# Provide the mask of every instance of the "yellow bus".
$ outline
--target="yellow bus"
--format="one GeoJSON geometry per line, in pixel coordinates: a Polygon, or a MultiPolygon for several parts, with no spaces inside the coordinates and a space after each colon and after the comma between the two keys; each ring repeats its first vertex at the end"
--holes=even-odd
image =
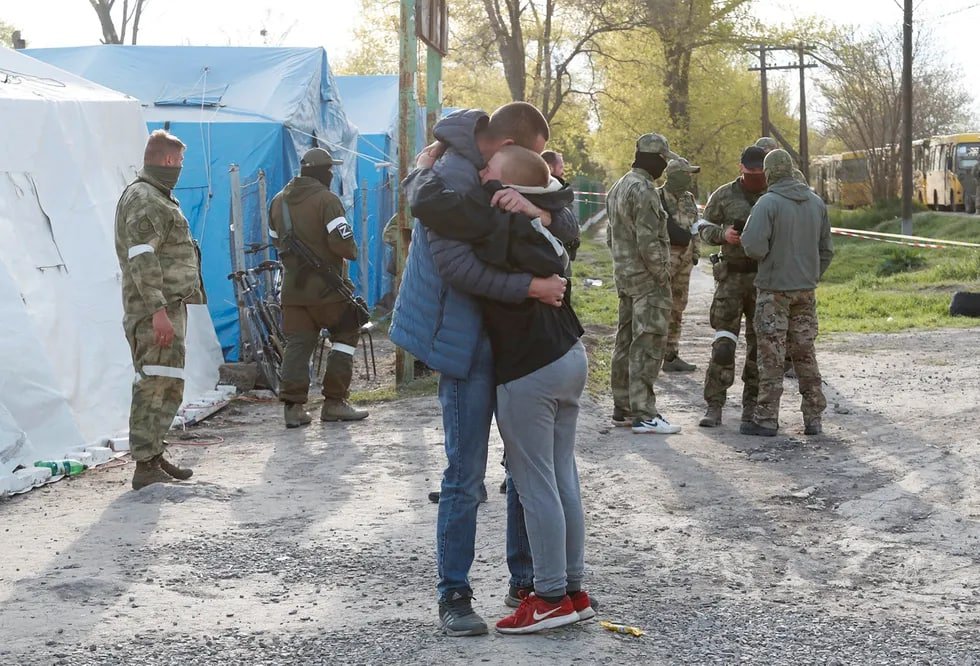
{"type": "Polygon", "coordinates": [[[972,170],[980,158],[980,132],[946,136],[932,137],[929,141],[926,160],[926,202],[934,209],[963,210],[974,212],[974,196],[977,184],[972,174],[972,170]]]}
{"type": "MultiPolygon", "coordinates": [[[[926,184],[926,176],[930,142],[929,139],[921,139],[912,142],[913,182],[913,199],[917,201],[924,206],[927,202],[928,198],[926,184]]],[[[899,170],[899,183],[896,191],[901,195],[902,190],[901,177],[901,170],[899,170]]]]}
{"type": "Polygon", "coordinates": [[[841,155],[821,155],[812,158],[810,165],[810,177],[813,191],[827,204],[836,204],[839,200],[839,193],[838,172],[841,159],[841,155]]]}
{"type": "Polygon", "coordinates": [[[842,207],[853,208],[873,204],[872,193],[867,157],[865,151],[856,151],[841,153],[838,171],[839,193],[839,202],[842,207]]]}

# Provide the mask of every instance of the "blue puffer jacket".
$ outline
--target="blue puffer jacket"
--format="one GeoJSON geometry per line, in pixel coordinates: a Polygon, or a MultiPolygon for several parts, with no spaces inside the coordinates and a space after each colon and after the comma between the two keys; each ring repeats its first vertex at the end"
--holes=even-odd
{"type": "MultiPolygon", "coordinates": [[[[504,302],[520,302],[526,298],[532,275],[506,273],[481,262],[467,243],[443,239],[416,223],[400,289],[394,308],[390,333],[392,341],[436,371],[461,380],[468,376],[478,342],[483,334],[481,310],[473,296],[481,296],[504,302]]],[[[449,148],[433,168],[450,187],[461,193],[483,192],[478,172],[485,164],[475,143],[475,129],[488,118],[484,111],[464,110],[451,114],[437,124],[433,134],[449,148]]],[[[402,196],[413,196],[408,179],[402,196]]]]}

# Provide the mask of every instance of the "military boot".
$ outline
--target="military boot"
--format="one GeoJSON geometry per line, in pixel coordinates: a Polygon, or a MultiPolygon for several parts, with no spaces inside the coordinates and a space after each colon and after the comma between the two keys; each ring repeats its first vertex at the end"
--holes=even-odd
{"type": "Polygon", "coordinates": [[[295,403],[285,403],[284,410],[284,417],[286,428],[294,428],[306,425],[312,422],[312,418],[305,410],[302,404],[295,403]]]}
{"type": "Polygon", "coordinates": [[[742,415],[741,418],[741,422],[745,423],[749,423],[753,421],[754,417],[755,405],[743,405],[742,415]]]}
{"type": "Polygon", "coordinates": [[[805,420],[804,427],[804,434],[813,436],[822,434],[822,422],[820,418],[809,420],[805,420]]]}
{"type": "Polygon", "coordinates": [[[169,461],[161,454],[158,458],[160,468],[167,474],[177,480],[187,480],[191,478],[194,472],[189,468],[183,468],[169,461]]]}
{"type": "Polygon", "coordinates": [[[676,353],[671,356],[665,358],[662,367],[665,372],[692,372],[696,370],[698,366],[683,361],[676,353]]]}
{"type": "Polygon", "coordinates": [[[704,416],[699,423],[700,427],[712,428],[720,426],[722,422],[722,408],[719,406],[711,406],[709,405],[704,416]]]}
{"type": "Polygon", "coordinates": [[[632,426],[633,417],[630,411],[618,408],[614,408],[612,416],[612,422],[615,427],[628,427],[632,426]]]}
{"type": "Polygon", "coordinates": [[[146,486],[156,483],[170,483],[174,480],[161,467],[159,461],[160,455],[145,461],[137,461],[132,483],[133,490],[138,490],[146,486]]]}
{"type": "Polygon", "coordinates": [[[321,408],[320,417],[322,421],[355,421],[364,419],[370,415],[368,411],[358,409],[349,404],[346,400],[326,398],[321,408]]]}

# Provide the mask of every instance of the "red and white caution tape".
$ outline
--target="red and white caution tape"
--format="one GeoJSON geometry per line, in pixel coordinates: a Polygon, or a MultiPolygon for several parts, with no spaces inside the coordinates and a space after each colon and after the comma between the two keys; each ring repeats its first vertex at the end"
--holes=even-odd
{"type": "Polygon", "coordinates": [[[832,227],[831,232],[838,235],[908,246],[935,249],[946,249],[954,247],[980,248],[980,244],[967,242],[946,240],[879,232],[832,227]]]}

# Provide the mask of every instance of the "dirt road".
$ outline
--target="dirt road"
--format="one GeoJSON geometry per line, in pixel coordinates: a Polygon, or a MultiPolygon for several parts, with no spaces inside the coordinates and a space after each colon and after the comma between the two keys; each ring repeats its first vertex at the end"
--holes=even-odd
{"type": "MultiPolygon", "coordinates": [[[[740,385],[733,388],[722,429],[699,429],[701,374],[712,334],[707,325],[709,278],[697,276],[682,354],[702,366],[696,374],[662,378],[663,412],[685,428],[677,437],[637,436],[608,427],[609,399],[589,403],[580,422],[579,457],[588,527],[588,587],[602,604],[599,617],[638,625],[648,633],[638,639],[609,634],[591,622],[533,637],[445,638],[435,630],[434,508],[425,495],[437,487],[443,461],[440,411],[434,397],[374,406],[370,419],[355,425],[322,425],[286,432],[275,404],[237,403],[195,432],[224,438],[218,445],[175,447],[175,456],[196,468],[192,482],[129,491],[132,466],[97,471],[0,503],[0,664],[339,664],[530,663],[980,664],[980,389],[976,359],[980,329],[821,338],[818,349],[830,404],[822,437],[803,437],[796,388],[788,381],[781,435],[769,440],[738,435],[740,385]]],[[[477,561],[472,573],[477,609],[491,622],[505,615],[504,502],[495,491],[503,472],[493,461],[488,472],[489,502],[481,508],[477,561]]],[[[495,436],[490,458],[498,461],[502,446],[495,436]]]]}

